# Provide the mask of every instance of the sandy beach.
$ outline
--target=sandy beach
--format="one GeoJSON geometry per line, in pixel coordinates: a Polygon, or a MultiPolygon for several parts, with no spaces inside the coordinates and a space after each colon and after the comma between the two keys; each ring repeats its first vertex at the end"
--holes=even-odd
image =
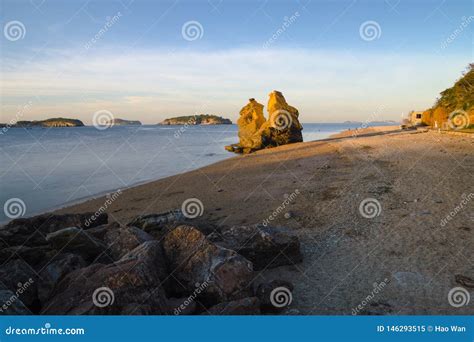
{"type": "MultiPolygon", "coordinates": [[[[110,220],[125,224],[138,215],[163,212],[179,208],[186,199],[197,198],[203,203],[204,211],[200,220],[212,223],[217,228],[266,222],[271,225],[289,227],[300,239],[304,262],[295,266],[284,266],[260,272],[257,277],[288,279],[294,284],[293,301],[286,314],[474,314],[473,305],[455,309],[447,302],[448,291],[457,285],[456,276],[474,277],[473,235],[474,223],[472,193],[472,176],[474,172],[474,140],[472,135],[458,136],[418,130],[401,131],[395,126],[345,132],[324,141],[297,143],[228,159],[194,171],[162,179],[124,190],[107,210],[110,220]],[[375,214],[362,215],[359,205],[367,199],[380,203],[375,214]],[[449,214],[461,205],[461,210],[449,214]]],[[[104,204],[105,196],[61,209],[55,213],[94,212],[104,204]]]]}

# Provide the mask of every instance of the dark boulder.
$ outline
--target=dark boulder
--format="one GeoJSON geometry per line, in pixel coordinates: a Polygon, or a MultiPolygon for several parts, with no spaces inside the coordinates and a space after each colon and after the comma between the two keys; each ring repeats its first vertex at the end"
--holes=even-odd
{"type": "Polygon", "coordinates": [[[103,238],[104,242],[107,244],[109,253],[114,260],[118,260],[126,254],[143,243],[147,241],[153,240],[153,237],[144,231],[136,227],[109,227],[103,238]]]}
{"type": "Polygon", "coordinates": [[[55,257],[41,270],[38,288],[38,295],[40,302],[44,304],[48,299],[56,283],[66,275],[78,269],[85,267],[87,265],[83,258],[78,255],[68,253],[60,254],[55,257]]]}
{"type": "Polygon", "coordinates": [[[116,314],[172,314],[159,276],[161,267],[164,263],[159,253],[152,251],[159,246],[153,241],[148,241],[117,262],[108,265],[100,264],[94,264],[68,274],[58,283],[53,292],[50,299],[43,309],[42,314],[116,314]]]}
{"type": "Polygon", "coordinates": [[[216,243],[226,248],[234,250],[245,257],[253,263],[255,271],[279,266],[296,264],[302,262],[302,257],[299,240],[289,229],[282,227],[273,227],[261,225],[253,225],[251,226],[235,226],[223,229],[220,233],[212,234],[209,238],[216,243]]]}
{"type": "Polygon", "coordinates": [[[126,225],[129,226],[133,226],[142,229],[154,237],[155,239],[160,240],[169,232],[180,225],[191,225],[202,232],[206,235],[210,234],[216,230],[216,226],[206,221],[199,219],[200,218],[189,219],[185,217],[180,209],[177,209],[162,213],[138,216],[126,225]]]}
{"type": "Polygon", "coordinates": [[[86,213],[82,214],[66,214],[62,215],[44,214],[29,218],[21,218],[13,220],[4,226],[0,228],[0,239],[3,239],[10,246],[24,245],[31,246],[39,246],[37,245],[48,244],[44,237],[47,234],[64,228],[73,226],[86,229],[107,223],[109,217],[104,213],[97,215],[93,213],[86,213]]]}
{"type": "Polygon", "coordinates": [[[31,315],[32,313],[24,304],[18,297],[15,293],[9,290],[0,290],[0,315],[31,315]]]}
{"type": "Polygon", "coordinates": [[[178,294],[188,295],[194,292],[197,286],[204,287],[199,296],[199,300],[206,305],[213,305],[220,302],[242,298],[248,296],[248,285],[252,279],[253,273],[252,263],[234,251],[217,246],[211,242],[197,228],[190,226],[179,226],[167,234],[164,239],[163,248],[172,279],[176,280],[175,288],[178,294]]]}
{"type": "Polygon", "coordinates": [[[38,296],[38,280],[35,272],[27,263],[20,259],[16,259],[8,262],[0,267],[0,280],[4,290],[8,290],[16,294],[17,298],[27,306],[30,311],[34,312],[38,312],[40,307],[38,296]]]}
{"type": "Polygon", "coordinates": [[[68,252],[78,254],[86,260],[91,261],[96,258],[107,249],[107,246],[101,241],[88,234],[86,230],[75,227],[68,227],[51,233],[46,236],[46,240],[57,250],[63,252],[68,252]]]}

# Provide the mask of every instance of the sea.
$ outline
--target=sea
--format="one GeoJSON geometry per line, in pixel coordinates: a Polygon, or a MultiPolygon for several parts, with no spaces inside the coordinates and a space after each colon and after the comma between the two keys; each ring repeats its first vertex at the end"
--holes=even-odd
{"type": "MultiPolygon", "coordinates": [[[[0,223],[4,223],[14,218],[31,216],[90,198],[150,181],[196,169],[236,155],[224,150],[224,146],[238,141],[236,125],[196,126],[171,126],[144,125],[140,126],[115,126],[100,130],[92,126],[67,128],[11,128],[0,133],[0,206],[0,223]]],[[[303,123],[303,141],[321,140],[343,130],[360,127],[361,123],[303,123]]]]}

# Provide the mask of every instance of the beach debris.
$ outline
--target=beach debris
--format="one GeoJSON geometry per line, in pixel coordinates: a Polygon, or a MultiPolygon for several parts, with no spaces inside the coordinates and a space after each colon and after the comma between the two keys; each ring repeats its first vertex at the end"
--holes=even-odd
{"type": "Polygon", "coordinates": [[[246,226],[235,226],[222,229],[220,233],[215,233],[210,236],[210,239],[220,246],[234,250],[252,262],[255,270],[258,270],[285,265],[292,265],[302,262],[302,257],[299,240],[287,227],[279,227],[265,226],[261,224],[246,226]]]}
{"type": "Polygon", "coordinates": [[[269,94],[269,99],[267,108],[268,114],[268,120],[265,120],[263,113],[263,105],[259,103],[253,98],[249,99],[249,103],[240,110],[240,117],[237,122],[239,129],[239,143],[226,146],[225,149],[231,152],[240,153],[249,153],[260,149],[288,144],[303,141],[301,132],[303,128],[298,120],[299,114],[298,110],[287,103],[282,93],[278,91],[274,91],[269,94]]]}
{"type": "Polygon", "coordinates": [[[242,256],[232,250],[221,247],[208,240],[204,234],[194,227],[184,225],[176,228],[170,232],[164,237],[163,248],[165,256],[169,269],[173,270],[173,278],[176,282],[173,287],[177,292],[182,294],[191,293],[200,287],[199,301],[207,305],[213,305],[218,303],[247,297],[247,287],[253,276],[253,264],[242,256]],[[206,284],[202,286],[195,284],[206,284]]]}
{"type": "Polygon", "coordinates": [[[100,264],[93,264],[70,273],[60,280],[54,290],[50,300],[45,304],[41,313],[46,315],[51,314],[71,315],[82,314],[130,314],[134,312],[152,314],[172,314],[165,292],[161,284],[160,269],[164,263],[160,249],[159,241],[148,241],[141,245],[117,262],[108,265],[100,264]]]}
{"type": "Polygon", "coordinates": [[[261,315],[260,306],[260,300],[256,297],[248,297],[233,301],[220,303],[206,310],[203,314],[206,315],[261,315]]]}

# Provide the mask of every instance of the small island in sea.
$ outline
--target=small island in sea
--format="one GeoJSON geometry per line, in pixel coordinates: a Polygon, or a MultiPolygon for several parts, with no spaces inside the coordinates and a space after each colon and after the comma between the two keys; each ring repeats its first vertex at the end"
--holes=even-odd
{"type": "Polygon", "coordinates": [[[107,125],[120,126],[126,126],[137,125],[141,125],[143,124],[139,121],[135,120],[128,120],[117,118],[116,118],[107,122],[107,125]]]}
{"type": "Polygon", "coordinates": [[[85,126],[83,122],[77,119],[63,118],[50,118],[45,120],[31,121],[19,121],[14,124],[10,125],[6,124],[0,124],[0,127],[7,127],[5,126],[26,128],[35,127],[80,127],[85,126]]]}
{"type": "Polygon", "coordinates": [[[215,125],[228,124],[232,124],[232,120],[224,118],[220,116],[215,115],[203,114],[198,115],[182,116],[165,119],[157,125],[215,125]]]}

